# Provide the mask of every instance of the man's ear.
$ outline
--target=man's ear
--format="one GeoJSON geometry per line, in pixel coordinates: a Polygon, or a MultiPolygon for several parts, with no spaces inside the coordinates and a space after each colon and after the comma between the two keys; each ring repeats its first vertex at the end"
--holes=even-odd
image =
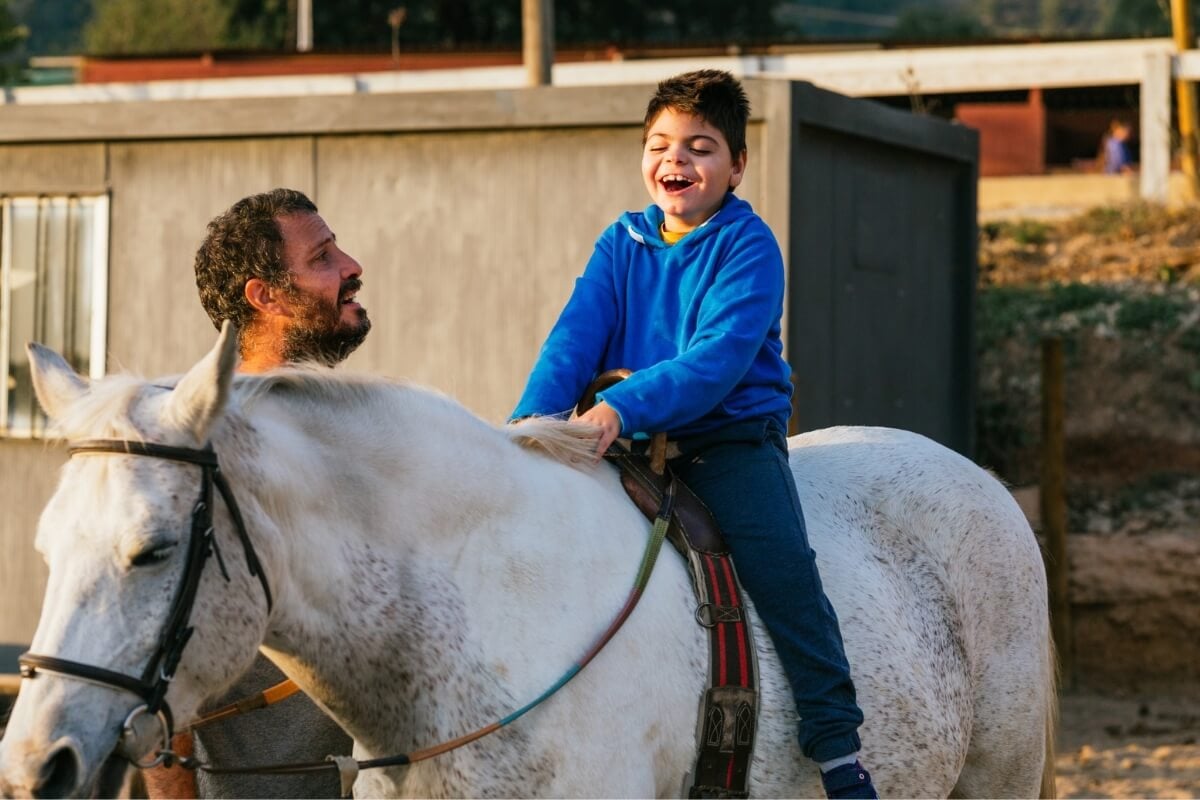
{"type": "Polygon", "coordinates": [[[244,295],[248,303],[257,311],[264,314],[276,316],[290,316],[289,308],[281,301],[283,297],[283,290],[272,286],[258,278],[250,278],[246,283],[244,289],[244,295]]]}
{"type": "Polygon", "coordinates": [[[740,184],[744,176],[747,162],[747,150],[743,149],[733,160],[729,188],[734,189],[740,184]]]}

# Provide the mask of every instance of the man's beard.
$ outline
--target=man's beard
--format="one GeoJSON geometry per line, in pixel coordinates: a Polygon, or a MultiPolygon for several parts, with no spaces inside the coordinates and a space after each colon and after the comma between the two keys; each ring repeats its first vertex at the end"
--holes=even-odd
{"type": "Polygon", "coordinates": [[[292,324],[284,335],[282,354],[288,362],[315,361],[331,367],[344,360],[364,341],[371,326],[366,310],[360,307],[357,311],[357,320],[349,323],[341,323],[341,300],[361,289],[361,280],[351,279],[342,284],[336,305],[330,306],[325,300],[288,289],[295,313],[292,324]]]}

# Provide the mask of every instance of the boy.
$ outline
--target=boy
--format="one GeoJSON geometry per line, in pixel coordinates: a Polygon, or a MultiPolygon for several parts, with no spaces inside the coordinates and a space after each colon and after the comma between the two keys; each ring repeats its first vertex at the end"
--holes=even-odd
{"type": "Polygon", "coordinates": [[[648,106],[644,122],[642,172],[652,203],[643,213],[626,213],[602,234],[584,273],[540,353],[513,418],[569,411],[598,372],[623,367],[636,370],[631,377],[597,395],[597,404],[580,419],[599,427],[598,456],[620,435],[640,437],[665,430],[681,449],[669,466],[708,506],[725,534],[743,584],[775,644],[797,702],[801,751],[818,762],[829,798],[875,798],[870,776],[857,760],[861,719],[835,613],[823,592],[788,462],[785,428],[790,411],[790,369],[782,358],[781,325],[784,273],[780,250],[766,224],[733,191],[744,175],[747,157],[745,135],[750,106],[741,85],[727,71],[701,70],[662,81],[648,106]]]}

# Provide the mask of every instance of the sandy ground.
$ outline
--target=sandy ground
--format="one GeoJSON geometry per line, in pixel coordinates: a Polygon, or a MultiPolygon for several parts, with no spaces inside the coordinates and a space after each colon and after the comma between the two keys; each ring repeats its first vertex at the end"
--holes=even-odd
{"type": "Polygon", "coordinates": [[[1200,699],[1166,694],[1118,696],[1085,692],[1066,692],[1062,695],[1057,760],[1058,797],[1067,798],[1200,798],[1200,699]]]}

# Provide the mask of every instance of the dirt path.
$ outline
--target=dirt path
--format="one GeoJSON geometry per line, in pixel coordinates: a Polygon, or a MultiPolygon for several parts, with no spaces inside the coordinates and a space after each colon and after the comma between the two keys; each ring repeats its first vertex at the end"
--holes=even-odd
{"type": "Polygon", "coordinates": [[[1200,798],[1200,699],[1163,694],[1124,697],[1072,691],[1062,696],[1057,763],[1058,791],[1061,798],[1200,798]]]}

